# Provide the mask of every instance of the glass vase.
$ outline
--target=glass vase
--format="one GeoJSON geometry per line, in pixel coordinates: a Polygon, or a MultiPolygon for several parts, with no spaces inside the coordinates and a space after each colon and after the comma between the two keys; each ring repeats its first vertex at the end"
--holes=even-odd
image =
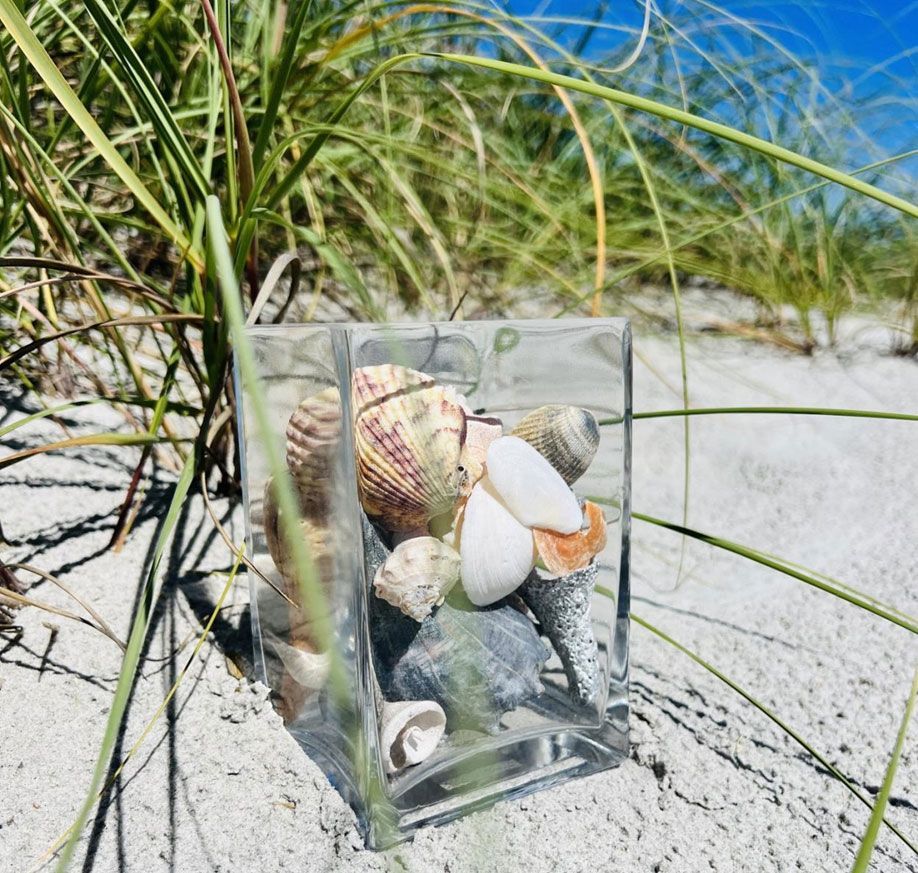
{"type": "Polygon", "coordinates": [[[260,376],[254,392],[236,375],[241,407],[239,424],[256,673],[270,688],[288,729],[355,810],[369,847],[384,848],[409,837],[420,827],[445,823],[465,813],[615,765],[628,755],[628,693],[631,370],[630,327],[624,318],[427,323],[254,326],[246,330],[260,376]],[[254,426],[256,402],[266,409],[272,432],[266,442],[254,426]]]}

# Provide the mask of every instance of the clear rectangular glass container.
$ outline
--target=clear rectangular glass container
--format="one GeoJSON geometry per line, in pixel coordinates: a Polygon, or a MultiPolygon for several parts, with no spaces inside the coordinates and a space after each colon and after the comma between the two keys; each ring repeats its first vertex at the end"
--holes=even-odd
{"type": "MultiPolygon", "coordinates": [[[[257,572],[250,572],[256,671],[272,692],[289,731],[354,808],[369,846],[380,849],[408,838],[420,827],[445,823],[471,811],[615,765],[628,755],[628,695],[631,360],[630,326],[624,318],[427,323],[254,326],[247,330],[260,374],[258,393],[272,423],[271,445],[263,444],[254,428],[253,401],[237,375],[247,548],[257,572]],[[575,425],[597,442],[594,455],[563,442],[563,457],[582,457],[587,469],[570,485],[582,511],[592,502],[604,514],[605,544],[584,569],[549,571],[544,554],[559,545],[554,560],[571,561],[569,551],[600,547],[586,513],[582,532],[563,535],[540,532],[530,518],[537,565],[521,587],[485,607],[470,604],[461,577],[436,605],[429,601],[414,618],[381,599],[373,583],[381,564],[401,540],[434,533],[450,545],[432,544],[449,555],[446,565],[472,580],[465,554],[502,556],[502,545],[472,543],[471,503],[478,488],[489,491],[506,511],[505,491],[496,491],[498,461],[472,452],[473,434],[509,434],[524,418],[556,428],[575,425]],[[368,495],[374,487],[388,495],[395,480],[413,493],[434,491],[426,470],[455,466],[453,507],[430,521],[391,521],[368,495]],[[270,475],[269,452],[284,461],[298,500],[297,532],[309,546],[316,584],[312,588],[293,558],[270,475]],[[379,416],[385,431],[376,447],[400,457],[399,478],[374,484],[382,466],[367,462],[367,416],[379,416]],[[352,393],[355,372],[398,381],[371,401],[352,393]],[[572,618],[552,600],[554,591],[572,591],[575,582],[587,594],[572,618]],[[396,704],[430,697],[429,712],[396,704]],[[545,406],[565,407],[546,418],[545,406]]],[[[529,511],[552,513],[534,487],[527,447],[519,471],[522,506],[512,509],[520,525],[529,511]]],[[[403,563],[385,564],[398,570],[396,582],[416,580],[403,563]]],[[[557,462],[541,442],[541,453],[557,462]]]]}

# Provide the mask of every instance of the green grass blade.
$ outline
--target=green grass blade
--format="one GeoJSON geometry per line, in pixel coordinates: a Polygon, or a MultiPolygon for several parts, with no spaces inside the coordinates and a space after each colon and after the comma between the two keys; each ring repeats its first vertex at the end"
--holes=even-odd
{"type": "Polygon", "coordinates": [[[187,236],[172,220],[162,207],[157,199],[128,165],[65,79],[26,21],[13,0],[0,0],[0,20],[24,54],[54,95],[91,143],[136,199],[143,206],[172,241],[198,266],[203,263],[198,253],[192,250],[187,236]]]}
{"type": "Polygon", "coordinates": [[[852,869],[852,873],[867,873],[874,846],[879,832],[879,828],[884,819],[884,814],[892,787],[908,728],[918,696],[918,669],[916,669],[906,706],[902,719],[893,752],[886,771],[883,783],[875,799],[871,816],[852,869]]]}
{"type": "Polygon", "coordinates": [[[100,35],[130,81],[163,147],[169,151],[187,180],[191,182],[200,197],[204,197],[210,190],[201,168],[147,67],[132,44],[126,37],[114,16],[102,0],[84,0],[84,4],[100,35]]]}
{"type": "Polygon", "coordinates": [[[835,596],[872,613],[913,633],[918,634],[918,619],[891,612],[870,602],[854,594],[769,557],[752,548],[637,512],[632,512],[633,518],[688,536],[713,546],[740,556],[775,570],[835,596]]]}
{"type": "MultiPolygon", "coordinates": [[[[815,760],[840,782],[860,801],[869,808],[873,810],[873,804],[852,782],[847,776],[822,755],[795,730],[776,714],[747,691],[711,664],[667,634],[639,616],[632,612],[630,616],[631,620],[655,635],[660,639],[672,646],[719,679],[769,719],[806,751],[815,760]]],[[[893,824],[884,817],[882,821],[913,853],[918,854],[918,847],[893,824]]],[[[605,596],[614,598],[613,592],[601,586],[596,586],[597,592],[605,596]]]]}
{"type": "Polygon", "coordinates": [[[588,82],[572,77],[491,58],[432,52],[423,55],[470,66],[481,67],[573,90],[616,103],[700,130],[827,179],[918,219],[918,206],[855,177],[776,144],[733,128],[634,94],[588,82]]]}
{"type": "MultiPolygon", "coordinates": [[[[209,263],[220,289],[224,311],[237,364],[251,400],[255,429],[262,446],[273,447],[273,432],[267,407],[260,384],[259,372],[252,348],[245,333],[245,323],[239,287],[228,243],[219,200],[211,194],[206,200],[206,220],[209,263]]],[[[276,498],[285,538],[294,560],[303,601],[313,619],[313,627],[320,650],[328,652],[330,659],[330,690],[343,696],[346,681],[324,595],[308,545],[299,526],[298,503],[291,478],[281,454],[268,448],[266,453],[270,474],[273,478],[276,498]]]]}
{"type": "MultiPolygon", "coordinates": [[[[804,415],[910,421],[918,421],[918,414],[836,408],[764,406],[749,406],[747,407],[705,407],[685,409],[657,410],[632,414],[634,420],[684,416],[734,414],[755,414],[804,415]]],[[[620,419],[610,419],[599,420],[599,425],[612,425],[620,423],[620,419]]]]}

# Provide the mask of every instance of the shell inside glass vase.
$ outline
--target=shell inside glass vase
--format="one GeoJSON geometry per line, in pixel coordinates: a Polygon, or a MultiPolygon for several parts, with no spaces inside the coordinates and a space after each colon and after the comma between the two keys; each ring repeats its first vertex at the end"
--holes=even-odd
{"type": "Polygon", "coordinates": [[[248,538],[255,571],[250,573],[256,665],[290,731],[355,809],[369,845],[378,848],[406,839],[420,826],[442,823],[484,805],[615,765],[627,755],[628,549],[630,450],[630,332],[624,319],[377,325],[298,325],[249,328],[261,375],[260,395],[277,427],[274,445],[261,444],[248,429],[252,398],[244,392],[240,425],[248,538]],[[298,518],[290,525],[278,507],[268,457],[281,458],[297,501],[298,518]],[[307,579],[291,556],[290,536],[299,537],[312,555],[307,579]]]}

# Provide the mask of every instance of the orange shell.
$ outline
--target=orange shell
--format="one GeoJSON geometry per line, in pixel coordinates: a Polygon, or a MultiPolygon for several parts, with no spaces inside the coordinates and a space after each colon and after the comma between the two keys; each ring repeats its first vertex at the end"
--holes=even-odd
{"type": "Polygon", "coordinates": [[[606,545],[606,522],[600,506],[585,500],[584,511],[589,526],[585,529],[566,535],[547,530],[537,528],[533,530],[537,550],[547,569],[553,574],[564,575],[586,567],[590,562],[606,545]]]}

